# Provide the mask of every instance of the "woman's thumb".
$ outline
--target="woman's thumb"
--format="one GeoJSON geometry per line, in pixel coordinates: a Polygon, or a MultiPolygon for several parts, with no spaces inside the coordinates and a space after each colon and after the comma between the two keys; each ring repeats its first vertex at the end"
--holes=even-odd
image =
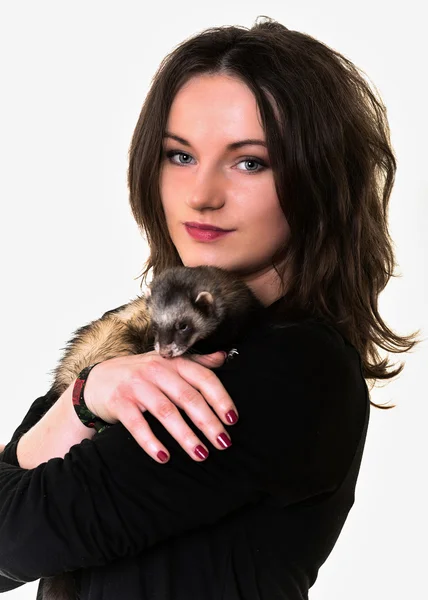
{"type": "Polygon", "coordinates": [[[189,356],[193,360],[209,368],[214,367],[218,367],[222,365],[227,357],[227,353],[223,351],[219,351],[210,354],[202,355],[193,354],[189,356]]]}

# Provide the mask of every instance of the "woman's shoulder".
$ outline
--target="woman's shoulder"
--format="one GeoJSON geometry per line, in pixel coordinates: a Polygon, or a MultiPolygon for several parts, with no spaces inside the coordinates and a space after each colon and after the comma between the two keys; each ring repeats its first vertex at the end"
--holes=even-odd
{"type": "Polygon", "coordinates": [[[268,388],[285,389],[291,391],[314,402],[318,400],[338,404],[342,403],[345,396],[351,404],[351,399],[363,409],[367,401],[367,386],[363,374],[360,354],[352,344],[332,325],[318,318],[307,317],[298,319],[279,318],[267,319],[251,330],[246,337],[236,344],[235,352],[230,352],[226,363],[219,370],[233,372],[243,380],[256,377],[265,381],[268,388]]]}
{"type": "Polygon", "coordinates": [[[320,317],[303,314],[296,316],[267,315],[250,328],[242,341],[242,348],[247,348],[249,352],[255,347],[262,348],[266,354],[286,354],[292,352],[295,356],[303,353],[306,356],[314,356],[318,354],[325,356],[337,357],[338,355],[359,357],[359,353],[346,337],[332,324],[320,317]]]}

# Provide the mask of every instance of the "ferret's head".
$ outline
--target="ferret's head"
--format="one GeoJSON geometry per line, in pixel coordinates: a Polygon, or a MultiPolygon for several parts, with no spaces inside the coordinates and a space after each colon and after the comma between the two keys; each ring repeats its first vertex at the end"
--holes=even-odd
{"type": "Polygon", "coordinates": [[[162,287],[154,286],[148,289],[145,298],[151,319],[151,325],[154,336],[156,351],[165,358],[170,358],[182,355],[199,340],[208,337],[216,328],[219,321],[213,296],[209,291],[192,292],[188,290],[174,289],[169,289],[167,295],[162,287]]]}

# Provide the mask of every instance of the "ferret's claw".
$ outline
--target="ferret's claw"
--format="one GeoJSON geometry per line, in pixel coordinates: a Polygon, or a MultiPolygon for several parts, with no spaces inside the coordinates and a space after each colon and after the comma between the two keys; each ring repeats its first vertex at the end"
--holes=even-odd
{"type": "Polygon", "coordinates": [[[237,349],[236,348],[232,348],[229,352],[227,356],[226,361],[232,358],[236,355],[239,355],[239,353],[237,349]]]}

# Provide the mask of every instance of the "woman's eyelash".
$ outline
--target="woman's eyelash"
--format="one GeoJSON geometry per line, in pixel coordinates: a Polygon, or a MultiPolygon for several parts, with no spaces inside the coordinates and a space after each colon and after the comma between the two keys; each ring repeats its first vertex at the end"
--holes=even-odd
{"type": "MultiPolygon", "coordinates": [[[[258,173],[264,170],[268,166],[265,162],[258,158],[248,156],[240,160],[238,164],[242,162],[254,162],[258,164],[261,168],[254,170],[244,171],[250,174],[254,173],[258,173]]],[[[170,159],[177,154],[187,156],[192,156],[188,153],[177,150],[170,150],[165,152],[166,157],[170,159]]],[[[178,163],[174,161],[170,161],[174,164],[178,166],[185,166],[190,163],[178,163]]]]}

